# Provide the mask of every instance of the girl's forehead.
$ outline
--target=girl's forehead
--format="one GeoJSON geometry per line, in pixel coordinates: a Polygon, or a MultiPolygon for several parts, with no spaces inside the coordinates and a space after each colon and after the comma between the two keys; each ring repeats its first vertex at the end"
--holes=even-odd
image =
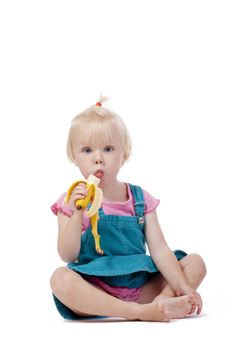
{"type": "Polygon", "coordinates": [[[73,135],[73,140],[79,144],[96,145],[102,146],[103,145],[114,143],[121,143],[119,134],[118,133],[116,129],[115,132],[108,132],[101,130],[85,130],[83,129],[73,135]]]}

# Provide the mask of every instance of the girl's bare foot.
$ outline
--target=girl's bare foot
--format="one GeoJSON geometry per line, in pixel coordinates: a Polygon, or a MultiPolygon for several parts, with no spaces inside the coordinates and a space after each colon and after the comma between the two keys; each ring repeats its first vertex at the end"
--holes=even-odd
{"type": "Polygon", "coordinates": [[[185,295],[185,296],[160,299],[151,303],[147,304],[141,305],[142,307],[140,316],[140,320],[147,321],[153,321],[168,322],[172,319],[176,319],[183,318],[191,314],[196,310],[197,306],[197,297],[194,295],[185,295]]]}

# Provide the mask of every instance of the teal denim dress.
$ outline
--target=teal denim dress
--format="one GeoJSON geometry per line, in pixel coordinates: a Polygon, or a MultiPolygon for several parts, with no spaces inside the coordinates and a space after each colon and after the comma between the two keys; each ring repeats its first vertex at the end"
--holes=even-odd
{"type": "MultiPolygon", "coordinates": [[[[138,288],[145,284],[158,270],[151,257],[146,254],[145,236],[144,231],[145,226],[144,209],[144,199],[141,187],[129,184],[134,200],[135,216],[128,216],[106,215],[101,207],[99,211],[98,231],[101,237],[100,242],[101,247],[104,251],[104,255],[100,255],[96,252],[94,239],[91,230],[90,225],[81,238],[81,248],[77,261],[67,264],[69,268],[83,276],[95,276],[112,286],[119,286],[131,288],[138,288]]],[[[56,306],[61,315],[66,319],[81,319],[87,317],[80,317],[62,303],[54,296],[56,306]]],[[[178,260],[182,259],[187,254],[180,250],[174,252],[178,260]]]]}

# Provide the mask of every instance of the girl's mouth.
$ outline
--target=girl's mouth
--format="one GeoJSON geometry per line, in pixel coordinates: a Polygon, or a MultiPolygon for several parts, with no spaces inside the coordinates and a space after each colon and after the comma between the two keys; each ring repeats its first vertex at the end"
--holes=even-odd
{"type": "Polygon", "coordinates": [[[104,171],[99,169],[99,170],[96,171],[94,175],[98,178],[102,178],[104,174],[104,171]]]}

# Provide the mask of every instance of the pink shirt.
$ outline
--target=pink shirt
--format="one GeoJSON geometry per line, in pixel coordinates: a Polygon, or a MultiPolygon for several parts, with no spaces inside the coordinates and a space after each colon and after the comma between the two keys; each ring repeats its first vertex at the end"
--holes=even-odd
{"type": "MultiPolygon", "coordinates": [[[[109,215],[130,216],[135,216],[134,205],[134,201],[133,196],[128,183],[127,182],[128,200],[124,202],[112,202],[103,200],[102,204],[102,208],[105,214],[109,215]]],[[[58,212],[60,212],[68,216],[72,216],[73,212],[69,207],[64,205],[64,200],[67,193],[63,193],[51,207],[52,211],[56,216],[58,212]]],[[[157,207],[161,200],[155,198],[143,189],[144,200],[145,204],[145,215],[153,211],[157,207]]],[[[90,222],[90,218],[86,216],[84,211],[82,227],[82,232],[85,232],[90,222]]]]}

